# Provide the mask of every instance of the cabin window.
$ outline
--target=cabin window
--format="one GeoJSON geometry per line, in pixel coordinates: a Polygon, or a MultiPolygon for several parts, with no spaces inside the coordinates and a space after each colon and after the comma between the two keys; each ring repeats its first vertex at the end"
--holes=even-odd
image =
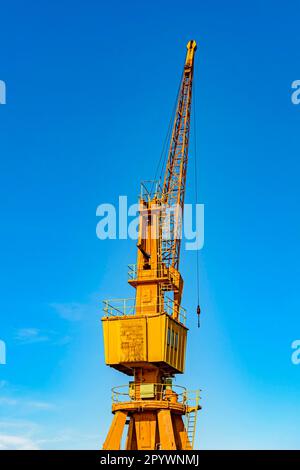
{"type": "Polygon", "coordinates": [[[171,347],[174,347],[174,332],[175,331],[171,330],[171,347]]]}
{"type": "Polygon", "coordinates": [[[178,331],[175,335],[175,350],[177,350],[178,346],[178,331]]]}

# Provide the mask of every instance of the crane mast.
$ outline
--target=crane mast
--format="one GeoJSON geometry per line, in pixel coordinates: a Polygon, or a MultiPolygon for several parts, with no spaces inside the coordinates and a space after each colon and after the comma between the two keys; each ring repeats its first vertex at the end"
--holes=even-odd
{"type": "Polygon", "coordinates": [[[127,450],[181,449],[192,449],[194,443],[196,419],[199,407],[199,391],[190,393],[184,388],[173,384],[174,375],[184,373],[187,332],[185,311],[181,305],[183,282],[179,269],[182,219],[183,215],[190,128],[194,58],[196,47],[196,41],[188,41],[186,57],[178,98],[170,142],[163,187],[157,182],[149,189],[146,184],[142,184],[139,202],[139,228],[136,265],[129,265],[128,283],[135,289],[135,297],[131,299],[108,300],[104,301],[103,327],[106,364],[133,378],[126,387],[114,387],[112,411],[114,415],[113,421],[102,449],[120,449],[125,426],[128,425],[126,443],[127,450]]]}

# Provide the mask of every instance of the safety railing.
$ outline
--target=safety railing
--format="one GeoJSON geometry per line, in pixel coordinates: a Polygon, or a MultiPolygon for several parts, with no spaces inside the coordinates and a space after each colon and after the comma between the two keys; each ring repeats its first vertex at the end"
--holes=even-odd
{"type": "Polygon", "coordinates": [[[188,390],[187,393],[187,403],[189,407],[194,408],[198,408],[198,407],[200,400],[201,397],[200,396],[201,390],[197,389],[198,390],[188,390]]]}
{"type": "MultiPolygon", "coordinates": [[[[103,311],[105,316],[128,316],[135,315],[136,311],[136,307],[135,298],[127,298],[123,299],[108,299],[103,301],[103,311]]],[[[161,314],[165,313],[171,317],[176,317],[182,324],[186,324],[186,310],[182,307],[178,307],[177,303],[173,300],[164,295],[164,300],[161,305],[158,306],[158,314],[161,313],[161,314]]],[[[145,306],[141,306],[139,309],[139,315],[146,315],[149,311],[149,307],[145,306]]]]}
{"type": "Polygon", "coordinates": [[[164,278],[168,281],[173,284],[178,285],[180,281],[180,275],[178,271],[174,269],[172,270],[165,265],[165,263],[159,263],[152,269],[146,269],[138,267],[136,264],[128,264],[128,280],[135,280],[138,278],[164,278]]]}
{"type": "Polygon", "coordinates": [[[112,389],[112,398],[113,404],[141,400],[157,400],[161,401],[164,400],[171,401],[185,405],[187,404],[188,397],[188,393],[185,387],[166,383],[134,383],[132,382],[126,385],[117,386],[112,389]]]}
{"type": "Polygon", "coordinates": [[[177,313],[177,317],[180,323],[184,324],[185,326],[187,317],[186,313],[186,309],[185,309],[181,306],[178,307],[177,303],[173,300],[165,296],[164,303],[164,312],[168,314],[168,315],[172,317],[175,315],[175,311],[177,313]]]}
{"type": "Polygon", "coordinates": [[[103,301],[103,311],[106,317],[107,316],[125,316],[134,315],[136,310],[135,305],[135,298],[125,298],[123,299],[108,299],[103,301]]]}

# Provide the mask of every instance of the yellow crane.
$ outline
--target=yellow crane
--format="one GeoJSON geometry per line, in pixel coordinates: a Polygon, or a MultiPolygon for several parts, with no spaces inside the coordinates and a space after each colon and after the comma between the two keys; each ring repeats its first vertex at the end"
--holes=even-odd
{"type": "Polygon", "coordinates": [[[199,391],[189,392],[184,388],[173,384],[174,375],[184,373],[187,332],[185,311],[181,305],[183,282],[179,269],[182,219],[183,215],[190,130],[194,58],[197,43],[193,39],[187,43],[187,53],[176,106],[176,111],[169,146],[168,155],[163,184],[152,181],[151,185],[143,184],[139,201],[139,227],[137,261],[135,265],[130,265],[128,283],[136,289],[135,299],[104,300],[104,317],[102,318],[106,364],[131,377],[129,384],[114,388],[112,392],[113,402],[112,406],[113,420],[102,449],[113,450],[121,449],[125,426],[127,430],[125,446],[126,450],[151,450],[160,449],[167,450],[192,449],[194,444],[196,420],[199,403],[199,391]]]}

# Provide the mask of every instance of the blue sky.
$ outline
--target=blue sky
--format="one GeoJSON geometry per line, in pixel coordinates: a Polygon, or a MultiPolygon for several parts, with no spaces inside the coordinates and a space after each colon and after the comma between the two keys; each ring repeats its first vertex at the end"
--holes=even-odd
{"type": "MultiPolygon", "coordinates": [[[[147,1],[139,2],[65,1],[41,2],[13,0],[1,5],[1,47],[0,78],[7,84],[7,104],[0,107],[0,161],[1,253],[0,338],[7,344],[7,366],[0,365],[0,448],[100,448],[110,423],[110,387],[128,382],[126,377],[104,366],[101,327],[101,302],[103,298],[132,296],[127,280],[127,263],[135,263],[135,243],[130,240],[99,241],[96,236],[96,207],[103,202],[116,203],[119,195],[128,195],[129,201],[135,203],[141,180],[153,178],[176,94],[187,41],[193,37],[198,43],[195,72],[199,182],[199,200],[205,204],[205,247],[200,253],[202,329],[196,329],[196,252],[183,252],[181,265],[185,283],[183,304],[188,310],[189,337],[186,373],[175,382],[193,389],[202,388],[202,410],[199,416],[196,446],[203,449],[258,448],[299,448],[299,407],[300,367],[291,363],[291,342],[300,338],[299,250],[299,140],[300,106],[291,104],[291,83],[300,78],[299,2],[243,1],[147,1]]],[[[193,202],[194,186],[193,151],[188,174],[187,202],[193,202]]]]}

